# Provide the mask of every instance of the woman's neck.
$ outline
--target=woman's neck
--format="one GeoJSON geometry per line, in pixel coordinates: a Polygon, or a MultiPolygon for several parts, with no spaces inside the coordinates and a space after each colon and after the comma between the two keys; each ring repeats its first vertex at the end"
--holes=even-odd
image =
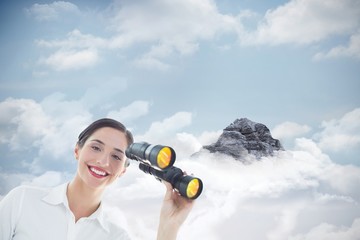
{"type": "Polygon", "coordinates": [[[76,223],[80,218],[84,217],[88,217],[97,210],[100,205],[103,189],[94,189],[88,186],[77,176],[68,184],[67,190],[67,196],[70,209],[74,215],[76,223]]]}

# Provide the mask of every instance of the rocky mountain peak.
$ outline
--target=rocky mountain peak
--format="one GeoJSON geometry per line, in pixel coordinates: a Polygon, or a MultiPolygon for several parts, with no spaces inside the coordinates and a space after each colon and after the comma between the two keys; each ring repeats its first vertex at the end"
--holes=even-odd
{"type": "Polygon", "coordinates": [[[265,156],[273,155],[274,151],[284,150],[279,140],[272,138],[270,131],[267,126],[261,123],[257,123],[250,120],[246,118],[237,119],[223,130],[223,132],[217,141],[218,142],[202,147],[213,153],[217,152],[232,156],[237,159],[240,159],[246,155],[249,154],[255,155],[258,158],[265,156]]]}

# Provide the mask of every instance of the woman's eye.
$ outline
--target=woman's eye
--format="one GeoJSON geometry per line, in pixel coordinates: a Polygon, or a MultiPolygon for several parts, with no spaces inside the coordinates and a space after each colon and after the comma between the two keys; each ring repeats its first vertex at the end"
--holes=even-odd
{"type": "Polygon", "coordinates": [[[95,146],[91,146],[92,149],[96,151],[100,151],[101,149],[99,147],[95,146]]]}
{"type": "Polygon", "coordinates": [[[120,156],[116,155],[113,155],[113,158],[116,160],[122,160],[120,156]]]}

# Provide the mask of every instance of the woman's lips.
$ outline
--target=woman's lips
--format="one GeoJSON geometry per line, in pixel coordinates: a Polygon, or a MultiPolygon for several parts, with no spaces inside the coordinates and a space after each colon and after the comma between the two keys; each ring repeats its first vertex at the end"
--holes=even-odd
{"type": "Polygon", "coordinates": [[[109,175],[107,172],[100,168],[93,166],[88,166],[89,171],[94,177],[99,178],[103,178],[109,175]]]}

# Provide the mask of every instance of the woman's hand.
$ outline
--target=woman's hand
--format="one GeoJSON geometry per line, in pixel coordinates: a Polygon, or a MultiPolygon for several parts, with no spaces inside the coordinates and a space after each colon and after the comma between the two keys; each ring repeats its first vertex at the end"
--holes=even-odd
{"type": "Polygon", "coordinates": [[[167,189],[163,202],[160,215],[160,219],[158,231],[157,240],[175,240],[179,229],[189,214],[194,204],[194,200],[187,199],[181,196],[178,192],[174,191],[172,186],[169,182],[163,181],[167,189]]]}

